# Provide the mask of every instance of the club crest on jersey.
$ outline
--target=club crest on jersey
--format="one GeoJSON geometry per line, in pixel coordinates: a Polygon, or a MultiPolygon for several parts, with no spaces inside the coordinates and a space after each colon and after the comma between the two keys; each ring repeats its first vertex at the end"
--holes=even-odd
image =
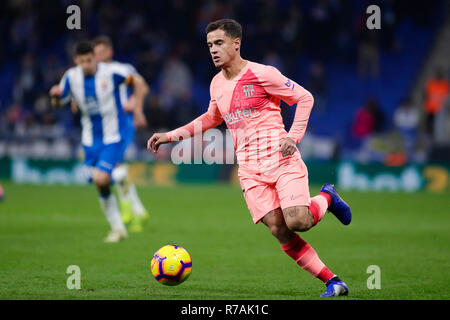
{"type": "Polygon", "coordinates": [[[101,83],[101,87],[103,91],[106,91],[108,88],[108,82],[105,80],[104,79],[101,83]]]}
{"type": "Polygon", "coordinates": [[[248,97],[252,97],[254,94],[254,90],[253,85],[244,85],[243,87],[243,91],[244,95],[248,98],[248,97]]]}

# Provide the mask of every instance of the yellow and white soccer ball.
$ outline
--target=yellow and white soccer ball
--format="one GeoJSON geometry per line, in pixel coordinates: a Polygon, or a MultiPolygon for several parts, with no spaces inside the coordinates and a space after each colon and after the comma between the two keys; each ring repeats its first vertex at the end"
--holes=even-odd
{"type": "Polygon", "coordinates": [[[157,251],[155,253],[151,261],[151,270],[153,275],[157,281],[165,285],[174,286],[183,282],[190,276],[192,269],[192,260],[188,252],[183,247],[175,245],[167,245],[162,247],[157,251]]]}

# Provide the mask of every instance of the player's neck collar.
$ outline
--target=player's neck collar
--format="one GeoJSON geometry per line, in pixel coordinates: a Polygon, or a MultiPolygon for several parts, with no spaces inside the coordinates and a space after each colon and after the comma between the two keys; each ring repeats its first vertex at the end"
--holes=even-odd
{"type": "Polygon", "coordinates": [[[240,65],[240,70],[233,76],[229,78],[226,77],[226,73],[225,72],[223,68],[222,70],[222,74],[225,79],[229,81],[236,79],[241,76],[242,72],[245,70],[248,65],[249,61],[241,58],[240,65]]]}

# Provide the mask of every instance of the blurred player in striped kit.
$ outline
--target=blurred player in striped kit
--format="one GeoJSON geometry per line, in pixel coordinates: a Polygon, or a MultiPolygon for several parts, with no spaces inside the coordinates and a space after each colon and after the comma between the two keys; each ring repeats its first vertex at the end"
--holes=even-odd
{"type": "MultiPolygon", "coordinates": [[[[112,42],[110,38],[106,36],[100,36],[93,39],[94,53],[96,61],[111,64],[120,64],[128,68],[133,75],[133,86],[128,86],[122,83],[119,88],[122,105],[125,111],[128,124],[128,131],[125,149],[132,143],[135,133],[135,128],[143,128],[147,126],[146,119],[143,110],[145,96],[149,92],[149,88],[145,80],[131,64],[120,63],[113,60],[114,51],[112,42]]],[[[132,232],[138,232],[142,231],[142,223],[148,219],[148,214],[138,196],[135,185],[131,182],[128,176],[128,166],[123,163],[119,163],[113,171],[112,174],[118,192],[121,210],[122,218],[125,224],[130,223],[129,230],[132,232]]]]}
{"type": "Polygon", "coordinates": [[[89,181],[95,184],[99,193],[99,198],[101,206],[111,227],[111,229],[104,242],[117,242],[127,237],[127,231],[122,219],[117,201],[109,185],[113,182],[112,173],[117,164],[123,161],[124,153],[130,139],[129,121],[122,103],[121,92],[123,86],[132,87],[140,94],[141,88],[134,85],[136,76],[129,67],[116,63],[96,63],[92,42],[83,41],[78,43],[75,48],[75,60],[77,65],[66,71],[59,84],[52,87],[50,93],[52,106],[59,107],[68,103],[74,98],[81,114],[82,135],[81,139],[85,156],[84,162],[89,181]]]}

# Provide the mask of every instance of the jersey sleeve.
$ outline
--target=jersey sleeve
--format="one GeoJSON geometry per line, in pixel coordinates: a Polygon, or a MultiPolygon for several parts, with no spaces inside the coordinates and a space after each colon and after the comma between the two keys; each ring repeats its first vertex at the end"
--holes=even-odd
{"type": "Polygon", "coordinates": [[[116,64],[112,65],[112,70],[113,78],[115,86],[117,86],[124,83],[127,85],[133,85],[133,73],[134,75],[133,69],[126,65],[116,64]]]}
{"type": "Polygon", "coordinates": [[[290,105],[297,103],[305,93],[306,90],[295,82],[281,74],[281,72],[276,68],[271,66],[267,66],[259,76],[262,85],[266,92],[270,95],[276,97],[290,105]]]}
{"type": "Polygon", "coordinates": [[[125,64],[125,65],[128,69],[131,74],[139,74],[137,70],[133,65],[129,64],[125,64]]]}
{"type": "Polygon", "coordinates": [[[184,126],[171,131],[167,133],[168,135],[169,141],[180,141],[186,138],[189,138],[197,134],[202,133],[221,124],[223,121],[223,119],[214,96],[210,89],[211,97],[208,109],[206,112],[188,124],[184,126]]]}
{"type": "Polygon", "coordinates": [[[264,73],[263,71],[262,83],[267,93],[284,101],[290,105],[297,104],[296,110],[293,123],[287,137],[292,139],[297,144],[299,143],[305,134],[310,114],[314,101],[312,94],[307,90],[302,87],[295,82],[282,75],[275,67],[267,67],[264,73]]]}
{"type": "Polygon", "coordinates": [[[61,79],[59,85],[62,91],[62,94],[60,100],[61,104],[64,105],[68,103],[71,99],[72,98],[70,82],[69,75],[69,70],[65,72],[65,73],[61,79]]]}

